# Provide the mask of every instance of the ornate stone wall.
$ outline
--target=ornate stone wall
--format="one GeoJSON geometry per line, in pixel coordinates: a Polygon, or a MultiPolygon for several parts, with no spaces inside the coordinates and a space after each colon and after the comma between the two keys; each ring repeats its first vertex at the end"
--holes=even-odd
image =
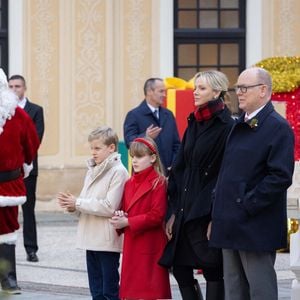
{"type": "MultiPolygon", "coordinates": [[[[24,62],[23,70],[28,83],[28,95],[31,100],[43,106],[45,110],[46,131],[40,154],[40,172],[37,197],[41,200],[52,200],[58,191],[68,190],[76,194],[80,191],[85,170],[85,161],[89,154],[88,145],[86,141],[88,133],[97,126],[104,124],[112,126],[122,139],[122,124],[127,111],[140,102],[143,97],[142,85],[149,76],[160,76],[160,65],[163,60],[160,44],[162,32],[166,26],[163,22],[164,16],[160,15],[161,0],[23,0],[22,5],[23,10],[24,62]]],[[[262,58],[277,55],[295,55],[300,53],[300,28],[297,24],[297,17],[300,10],[300,2],[296,0],[265,0],[261,2],[262,16],[262,58]]],[[[164,10],[168,4],[172,11],[172,0],[164,0],[164,10]]],[[[39,201],[39,206],[44,208],[48,201],[39,201]]],[[[247,51],[251,51],[255,45],[247,45],[247,51]]]]}
{"type": "MultiPolygon", "coordinates": [[[[113,127],[122,139],[122,125],[126,112],[141,101],[143,97],[143,82],[150,76],[157,76],[152,58],[159,59],[159,53],[153,54],[152,38],[159,34],[158,28],[159,24],[157,15],[151,13],[158,10],[159,1],[137,0],[26,0],[24,7],[24,33],[26,37],[24,74],[28,83],[28,97],[44,107],[46,127],[44,139],[39,153],[40,171],[38,186],[38,199],[51,201],[60,190],[68,190],[78,195],[85,172],[85,161],[89,154],[87,139],[88,133],[97,126],[105,124],[113,127]]],[[[38,205],[42,208],[49,205],[49,201],[39,201],[38,205]]]]}
{"type": "Polygon", "coordinates": [[[298,26],[300,9],[300,2],[296,0],[263,0],[262,5],[263,11],[262,15],[263,19],[262,35],[263,39],[262,44],[262,48],[263,58],[275,56],[292,56],[300,54],[300,27],[298,26]]]}

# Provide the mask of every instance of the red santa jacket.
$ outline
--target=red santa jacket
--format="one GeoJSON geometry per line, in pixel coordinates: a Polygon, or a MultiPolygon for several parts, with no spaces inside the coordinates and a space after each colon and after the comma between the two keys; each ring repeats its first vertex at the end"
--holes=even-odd
{"type": "MultiPolygon", "coordinates": [[[[30,164],[35,157],[39,146],[39,141],[36,130],[32,121],[28,115],[21,108],[17,107],[14,114],[11,119],[7,119],[0,135],[0,173],[20,169],[22,170],[23,164],[24,163],[30,164]]],[[[19,228],[18,219],[18,205],[23,204],[26,200],[26,193],[22,171],[18,178],[8,181],[0,182],[0,242],[3,242],[1,236],[13,232],[19,228]]]]}

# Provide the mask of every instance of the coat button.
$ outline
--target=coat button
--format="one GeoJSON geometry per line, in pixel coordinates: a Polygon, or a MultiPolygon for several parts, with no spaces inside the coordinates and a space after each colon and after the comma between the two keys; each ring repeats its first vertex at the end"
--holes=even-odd
{"type": "Polygon", "coordinates": [[[182,207],[180,211],[183,212],[183,208],[182,207]]]}
{"type": "Polygon", "coordinates": [[[187,189],[187,188],[185,188],[184,190],[186,193],[187,189]]]}
{"type": "Polygon", "coordinates": [[[204,175],[207,176],[208,176],[208,172],[205,172],[204,175]]]}
{"type": "Polygon", "coordinates": [[[236,201],[237,203],[241,203],[242,202],[241,198],[237,198],[236,201]]]}

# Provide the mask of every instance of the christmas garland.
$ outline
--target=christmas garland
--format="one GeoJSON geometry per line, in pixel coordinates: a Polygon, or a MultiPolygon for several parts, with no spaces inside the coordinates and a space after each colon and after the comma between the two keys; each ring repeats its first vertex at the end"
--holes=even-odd
{"type": "Polygon", "coordinates": [[[273,57],[265,59],[256,64],[256,66],[261,67],[269,71],[272,77],[273,85],[273,92],[277,93],[284,92],[289,92],[293,91],[300,86],[300,56],[294,56],[292,57],[273,57]]]}

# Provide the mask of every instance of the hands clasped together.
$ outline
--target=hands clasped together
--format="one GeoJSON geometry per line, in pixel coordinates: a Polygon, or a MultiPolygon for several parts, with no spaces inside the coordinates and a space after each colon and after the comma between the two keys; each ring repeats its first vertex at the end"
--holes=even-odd
{"type": "Polygon", "coordinates": [[[128,218],[128,214],[122,210],[119,210],[115,211],[114,215],[110,220],[110,224],[116,229],[121,229],[128,226],[129,225],[128,218]]]}

